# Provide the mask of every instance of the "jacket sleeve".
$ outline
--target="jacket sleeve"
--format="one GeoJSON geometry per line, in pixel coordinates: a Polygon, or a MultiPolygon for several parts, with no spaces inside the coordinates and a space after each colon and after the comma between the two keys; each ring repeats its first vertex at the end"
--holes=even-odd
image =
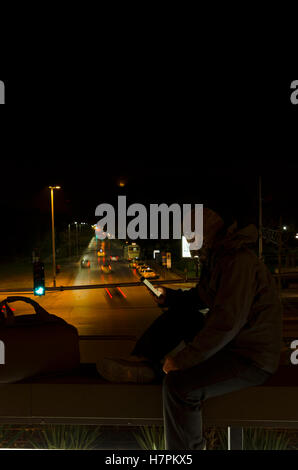
{"type": "Polygon", "coordinates": [[[250,311],[254,296],[254,270],[251,261],[248,262],[245,254],[236,257],[229,261],[222,267],[217,291],[213,305],[203,328],[198,334],[195,339],[176,355],[174,359],[177,365],[181,369],[188,368],[206,360],[215,354],[227,345],[235,337],[246,322],[250,311]]]}

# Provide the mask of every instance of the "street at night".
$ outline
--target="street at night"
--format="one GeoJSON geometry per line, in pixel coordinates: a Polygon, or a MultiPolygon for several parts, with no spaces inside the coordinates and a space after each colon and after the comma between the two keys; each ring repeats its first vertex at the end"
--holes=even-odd
{"type": "MultiPolygon", "coordinates": [[[[272,61],[267,48],[258,58],[253,54],[236,54],[220,45],[211,53],[192,53],[188,47],[165,48],[150,39],[150,59],[145,49],[135,50],[122,39],[111,55],[101,49],[83,72],[76,57],[76,74],[60,63],[58,78],[41,58],[38,74],[24,74],[0,76],[0,103],[5,116],[0,131],[1,181],[0,188],[1,227],[0,236],[0,449],[12,454],[12,450],[35,449],[99,451],[100,464],[139,466],[159,463],[199,465],[209,463],[216,451],[245,456],[244,451],[293,451],[298,449],[298,164],[297,152],[298,112],[298,76],[290,69],[285,57],[274,50],[272,61]]],[[[63,57],[63,63],[70,60],[71,51],[63,57]]]]}
{"type": "MultiPolygon", "coordinates": [[[[87,289],[77,290],[51,291],[39,299],[39,303],[49,312],[62,317],[77,328],[81,336],[103,335],[128,336],[135,338],[139,336],[160,313],[160,310],[145,287],[116,287],[109,288],[87,289]]],[[[140,277],[135,268],[130,267],[128,261],[123,258],[123,251],[117,241],[110,241],[113,247],[113,254],[119,257],[119,261],[110,261],[110,255],[111,251],[109,247],[104,257],[99,257],[96,239],[92,238],[88,246],[81,256],[79,261],[63,266],[67,273],[62,272],[57,277],[57,286],[80,286],[140,282],[140,277]],[[105,264],[107,259],[112,270],[107,273],[102,272],[101,267],[105,264]],[[90,267],[85,269],[80,266],[83,259],[89,259],[90,267]]],[[[163,280],[180,278],[168,272],[166,277],[160,276],[163,280]]],[[[12,282],[18,284],[18,278],[14,277],[13,281],[8,279],[7,285],[11,288],[12,282]]],[[[25,304],[21,310],[28,312],[33,308],[25,304]]],[[[5,298],[2,293],[0,299],[5,298]]],[[[51,284],[50,279],[47,284],[51,284]]]]}

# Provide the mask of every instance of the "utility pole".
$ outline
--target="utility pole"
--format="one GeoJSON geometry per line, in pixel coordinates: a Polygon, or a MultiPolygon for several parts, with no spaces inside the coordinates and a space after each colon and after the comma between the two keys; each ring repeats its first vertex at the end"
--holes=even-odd
{"type": "Polygon", "coordinates": [[[81,238],[82,230],[82,223],[80,223],[79,226],[79,232],[78,245],[78,249],[79,253],[81,249],[81,245],[80,245],[82,237],[81,238]]]}
{"type": "Polygon", "coordinates": [[[76,255],[77,257],[79,253],[79,249],[78,242],[79,244],[78,235],[78,224],[79,223],[75,222],[76,230],[76,255]]]}
{"type": "Polygon", "coordinates": [[[71,256],[71,228],[69,223],[68,225],[68,253],[70,259],[71,256]]]}
{"type": "Polygon", "coordinates": [[[50,186],[49,188],[51,191],[51,211],[52,231],[52,259],[53,279],[53,287],[56,287],[56,260],[55,241],[55,235],[54,216],[54,190],[56,189],[60,189],[60,186],[50,186]]]}
{"type": "Polygon", "coordinates": [[[282,259],[281,254],[282,256],[282,232],[283,228],[282,225],[282,217],[280,216],[279,228],[278,245],[278,283],[279,295],[281,292],[281,283],[282,259]]]}
{"type": "Polygon", "coordinates": [[[262,179],[260,175],[259,178],[259,259],[261,259],[262,261],[263,255],[263,237],[262,230],[263,232],[262,209],[262,179]]]}

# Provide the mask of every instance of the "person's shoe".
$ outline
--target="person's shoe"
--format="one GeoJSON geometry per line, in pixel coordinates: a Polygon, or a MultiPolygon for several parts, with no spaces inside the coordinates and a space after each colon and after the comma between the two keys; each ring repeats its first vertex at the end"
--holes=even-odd
{"type": "Polygon", "coordinates": [[[110,382],[139,383],[151,383],[157,378],[153,368],[151,367],[149,362],[143,361],[139,359],[125,358],[121,358],[105,357],[105,358],[98,360],[96,364],[97,370],[102,377],[110,382]]]}

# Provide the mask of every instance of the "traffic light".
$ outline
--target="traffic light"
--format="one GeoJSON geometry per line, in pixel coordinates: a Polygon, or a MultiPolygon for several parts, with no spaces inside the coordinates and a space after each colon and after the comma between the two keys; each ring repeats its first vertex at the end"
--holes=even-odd
{"type": "Polygon", "coordinates": [[[33,263],[33,269],[34,289],[34,295],[36,296],[40,296],[45,295],[45,282],[44,269],[44,265],[42,262],[38,261],[33,263]]]}

